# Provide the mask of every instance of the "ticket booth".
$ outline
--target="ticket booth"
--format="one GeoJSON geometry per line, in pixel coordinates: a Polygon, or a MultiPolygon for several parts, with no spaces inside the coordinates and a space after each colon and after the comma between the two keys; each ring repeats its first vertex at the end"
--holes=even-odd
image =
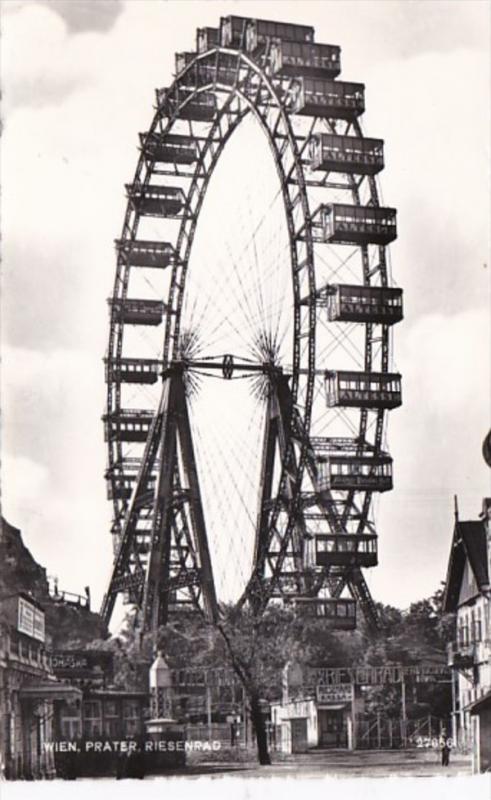
{"type": "Polygon", "coordinates": [[[352,684],[338,686],[317,686],[317,695],[318,737],[318,747],[323,748],[332,748],[353,749],[355,745],[353,731],[354,688],[352,684]]]}
{"type": "Polygon", "coordinates": [[[349,710],[345,704],[334,704],[324,707],[318,707],[319,747],[324,748],[348,748],[348,716],[349,710]]]}

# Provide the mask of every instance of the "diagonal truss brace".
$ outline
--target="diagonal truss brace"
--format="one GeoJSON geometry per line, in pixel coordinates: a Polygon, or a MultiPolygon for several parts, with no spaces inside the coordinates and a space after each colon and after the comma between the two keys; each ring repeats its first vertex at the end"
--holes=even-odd
{"type": "Polygon", "coordinates": [[[295,591],[306,596],[316,596],[324,584],[328,587],[330,594],[333,598],[339,597],[346,585],[360,606],[369,626],[375,630],[378,626],[377,610],[360,567],[347,567],[332,574],[327,570],[317,580],[305,571],[302,559],[302,542],[305,538],[306,527],[300,500],[301,494],[299,460],[294,449],[294,442],[304,445],[306,469],[314,489],[318,505],[333,531],[343,534],[344,524],[329,493],[320,487],[315,454],[294,405],[287,378],[281,375],[271,386],[268,403],[264,436],[261,476],[262,489],[256,536],[254,559],[254,571],[246,592],[256,613],[264,608],[272,594],[281,583],[281,575],[288,548],[293,552],[295,568],[295,591]],[[283,471],[279,491],[282,504],[289,514],[289,521],[281,536],[281,545],[272,560],[270,551],[272,540],[280,535],[277,529],[279,506],[272,497],[273,477],[277,449],[279,450],[283,471]],[[265,581],[267,564],[273,573],[270,579],[265,581]]]}
{"type": "Polygon", "coordinates": [[[194,605],[205,613],[208,620],[216,620],[218,609],[198,478],[182,366],[176,365],[165,374],[160,405],[150,428],[139,472],[125,518],[118,552],[114,564],[108,590],[103,600],[101,614],[108,625],[110,620],[118,593],[129,592],[142,613],[144,630],[155,630],[157,626],[166,623],[173,594],[186,588],[194,605]],[[139,548],[137,527],[149,477],[155,470],[158,462],[158,478],[152,513],[152,522],[146,564],[142,560],[139,548]]]}
{"type": "Polygon", "coordinates": [[[171,552],[174,488],[176,480],[180,482],[177,445],[179,444],[183,476],[188,488],[188,499],[189,515],[200,567],[199,572],[205,612],[208,619],[217,620],[218,609],[195,457],[182,369],[174,368],[164,382],[165,401],[164,405],[160,447],[161,453],[161,469],[155,502],[151,542],[146,574],[144,595],[142,607],[144,628],[155,630],[158,625],[166,623],[169,609],[171,552]]]}

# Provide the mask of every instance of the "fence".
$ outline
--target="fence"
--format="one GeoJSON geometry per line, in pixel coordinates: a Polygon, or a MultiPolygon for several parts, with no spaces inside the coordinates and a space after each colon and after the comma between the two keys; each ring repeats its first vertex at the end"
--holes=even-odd
{"type": "Polygon", "coordinates": [[[204,742],[219,741],[222,747],[243,747],[246,745],[245,738],[245,728],[244,724],[220,723],[212,723],[208,724],[186,724],[186,736],[187,740],[200,741],[204,742]]]}
{"type": "Polygon", "coordinates": [[[446,730],[449,737],[451,728],[447,721],[429,715],[418,719],[391,719],[381,715],[371,716],[360,715],[357,720],[356,749],[389,749],[412,748],[437,746],[442,731],[446,730]]]}

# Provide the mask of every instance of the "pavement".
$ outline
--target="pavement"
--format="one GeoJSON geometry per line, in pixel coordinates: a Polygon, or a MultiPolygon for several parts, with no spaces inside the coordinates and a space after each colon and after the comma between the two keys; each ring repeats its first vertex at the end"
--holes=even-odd
{"type": "Polygon", "coordinates": [[[441,756],[439,750],[402,750],[358,751],[354,752],[333,749],[325,750],[315,749],[307,753],[288,756],[272,754],[272,766],[258,766],[257,762],[252,760],[241,764],[225,763],[211,763],[189,764],[187,768],[171,773],[191,778],[206,775],[210,777],[226,776],[244,778],[271,777],[294,777],[309,778],[342,777],[350,778],[399,776],[421,777],[471,775],[471,757],[455,753],[451,758],[449,767],[441,767],[441,756]]]}
{"type": "Polygon", "coordinates": [[[346,750],[316,750],[289,756],[272,756],[273,763],[269,766],[259,767],[255,761],[242,764],[197,764],[186,769],[185,775],[226,775],[244,778],[301,776],[303,778],[341,777],[352,778],[397,776],[428,777],[436,775],[471,775],[471,757],[455,754],[448,767],[441,767],[441,756],[439,750],[372,750],[351,752],[346,750]]]}
{"type": "Polygon", "coordinates": [[[275,770],[279,768],[278,775],[297,774],[303,777],[321,777],[328,776],[353,778],[357,777],[418,776],[425,777],[445,775],[471,775],[471,757],[457,755],[446,768],[441,766],[441,755],[439,751],[425,750],[398,751],[400,750],[360,751],[352,752],[344,750],[314,750],[309,753],[287,757],[281,765],[274,764],[266,769],[275,770]]]}

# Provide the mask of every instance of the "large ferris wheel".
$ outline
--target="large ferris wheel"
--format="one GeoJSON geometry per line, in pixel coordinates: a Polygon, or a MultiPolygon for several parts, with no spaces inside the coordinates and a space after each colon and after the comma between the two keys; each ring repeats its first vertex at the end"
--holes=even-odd
{"type": "Polygon", "coordinates": [[[157,91],[156,110],[148,131],[140,135],[140,153],[133,182],[126,187],[128,200],[122,235],[117,241],[117,267],[110,312],[105,430],[108,447],[107,489],[113,504],[114,567],[101,612],[108,623],[118,595],[139,608],[145,628],[156,628],[179,606],[201,609],[211,620],[218,618],[221,601],[248,603],[258,614],[273,600],[292,603],[341,630],[355,627],[358,605],[371,625],[376,625],[376,610],[361,569],[377,564],[377,538],[373,505],[377,493],[392,489],[392,462],[385,443],[386,411],[401,405],[400,377],[391,364],[391,326],[402,319],[402,291],[391,285],[386,246],[396,238],[396,209],[380,206],[376,176],[384,167],[383,140],[364,137],[359,120],[364,110],[364,85],[340,81],[340,47],[315,43],[312,27],[231,16],[221,19],[219,28],[198,29],[195,51],[176,54],[176,78],[170,87],[157,91]]]}

